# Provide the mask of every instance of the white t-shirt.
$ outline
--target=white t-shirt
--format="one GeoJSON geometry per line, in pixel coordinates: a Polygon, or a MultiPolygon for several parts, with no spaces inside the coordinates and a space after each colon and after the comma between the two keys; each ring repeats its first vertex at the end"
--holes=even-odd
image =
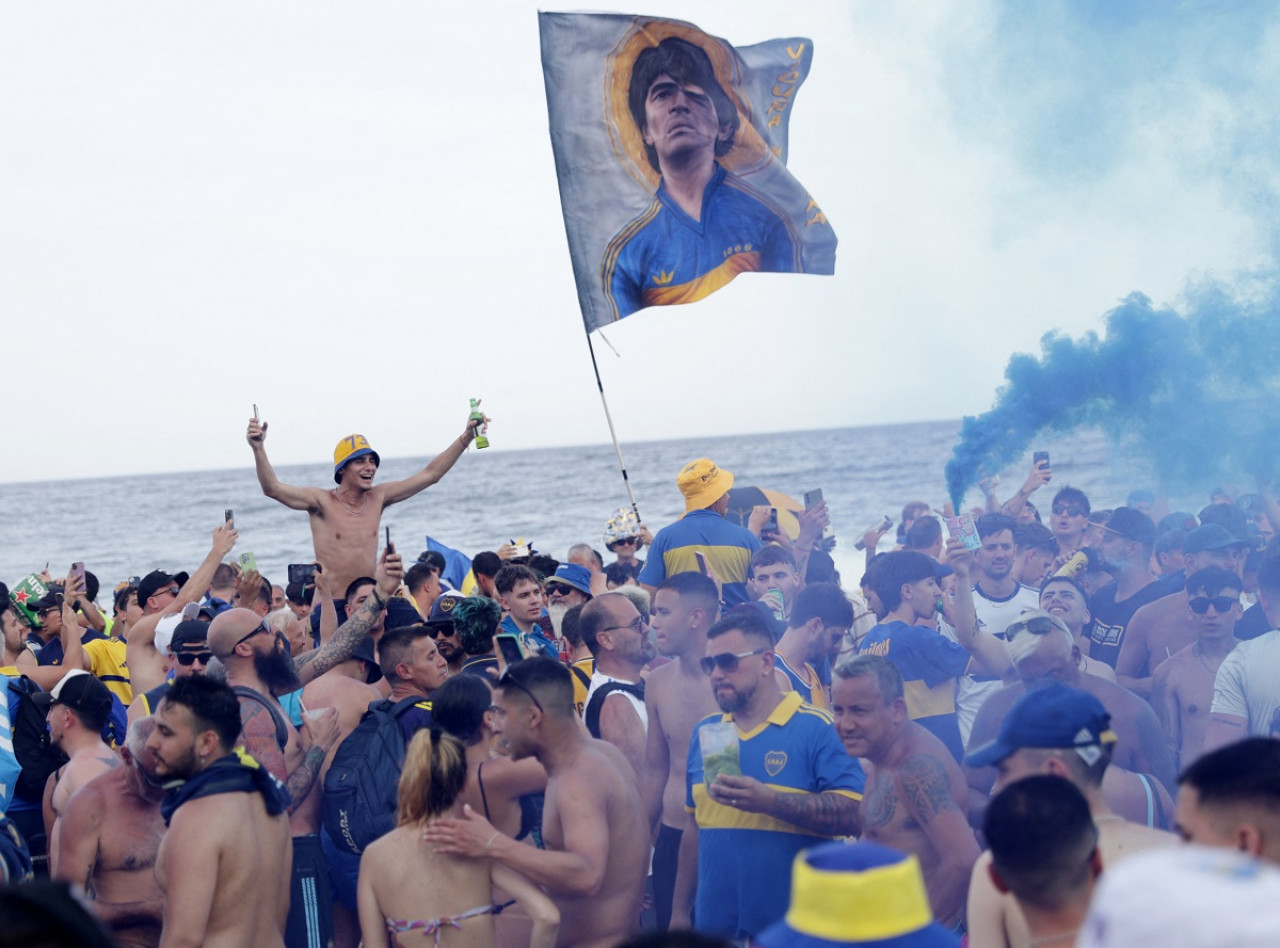
{"type": "MultiPolygon", "coordinates": [[[[976,586],[972,592],[976,615],[985,630],[1003,641],[1007,627],[1025,612],[1039,608],[1039,597],[1035,590],[1019,584],[1011,596],[1005,599],[992,599],[983,594],[976,586]]],[[[957,679],[957,716],[963,743],[967,748],[972,727],[978,711],[984,701],[993,693],[1001,688],[1003,683],[998,677],[965,675],[957,679]]]]}
{"type": "Polygon", "coordinates": [[[1273,630],[1257,638],[1240,643],[1227,655],[1216,674],[1211,713],[1226,714],[1245,718],[1250,736],[1272,736],[1280,732],[1280,722],[1277,718],[1280,711],[1280,630],[1273,630]]]}

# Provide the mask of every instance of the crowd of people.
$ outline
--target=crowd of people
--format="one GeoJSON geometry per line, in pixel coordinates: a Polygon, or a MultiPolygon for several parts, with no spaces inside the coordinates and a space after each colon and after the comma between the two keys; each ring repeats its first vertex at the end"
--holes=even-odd
{"type": "Polygon", "coordinates": [[[281,483],[265,453],[267,425],[253,419],[246,430],[263,494],[308,515],[316,558],[278,585],[234,557],[234,518],[213,529],[208,556],[188,572],[169,564],[120,583],[102,608],[98,577],[76,562],[65,576],[36,575],[3,590],[0,726],[0,943],[145,946],[716,946],[971,945],[977,948],[1141,944],[1274,944],[1280,927],[1280,701],[1280,509],[1267,488],[1239,497],[1217,490],[1199,513],[1169,511],[1163,498],[1136,490],[1122,506],[1096,511],[1083,490],[1062,486],[1040,512],[1053,470],[1041,459],[1008,501],[987,481],[983,506],[961,513],[910,502],[897,526],[867,531],[863,574],[841,577],[832,558],[829,513],[820,500],[784,519],[763,505],[739,522],[727,515],[733,475],[704,457],[677,472],[685,513],[653,534],[626,508],[609,518],[601,544],[576,543],[561,562],[510,543],[473,555],[462,575],[436,550],[409,563],[380,534],[381,512],[445,477],[487,419],[479,417],[414,477],[376,484],[380,457],[359,434],[338,442],[332,489],[281,483]],[[1203,892],[1249,911],[1218,913],[1207,931],[1203,892]]]}

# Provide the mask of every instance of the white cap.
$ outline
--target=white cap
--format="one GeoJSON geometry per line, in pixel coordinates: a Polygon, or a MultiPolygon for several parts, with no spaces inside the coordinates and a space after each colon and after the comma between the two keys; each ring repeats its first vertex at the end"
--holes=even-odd
{"type": "Polygon", "coordinates": [[[1280,869],[1231,849],[1187,845],[1173,848],[1162,848],[1131,856],[1104,872],[1077,941],[1077,948],[1125,948],[1148,945],[1164,948],[1272,948],[1280,943],[1280,869]]]}
{"type": "Polygon", "coordinates": [[[157,623],[154,639],[154,645],[162,656],[168,655],[169,649],[174,632],[178,624],[183,620],[180,613],[163,616],[157,623]]]}

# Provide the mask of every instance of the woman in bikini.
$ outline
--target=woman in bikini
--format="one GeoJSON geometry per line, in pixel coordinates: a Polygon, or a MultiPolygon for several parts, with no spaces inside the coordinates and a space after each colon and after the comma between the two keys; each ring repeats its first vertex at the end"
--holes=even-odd
{"type": "MultiPolygon", "coordinates": [[[[541,810],[547,776],[544,767],[532,757],[517,761],[505,756],[492,756],[493,733],[492,688],[478,675],[459,675],[450,678],[433,693],[433,723],[464,745],[467,762],[467,780],[459,796],[459,802],[470,806],[475,813],[482,814],[499,832],[541,848],[541,810]]],[[[523,948],[530,943],[531,917],[519,905],[501,914],[496,921],[497,948],[523,948]]],[[[500,904],[508,900],[511,894],[498,887],[493,893],[493,902],[500,904]]]]}
{"type": "Polygon", "coordinates": [[[423,827],[432,820],[444,816],[462,817],[463,800],[459,797],[467,780],[467,758],[463,745],[436,727],[418,732],[410,743],[399,785],[398,827],[371,845],[361,859],[358,887],[359,920],[364,945],[409,948],[428,945],[449,948],[495,948],[494,915],[502,909],[491,898],[495,883],[518,900],[534,920],[530,948],[552,948],[560,919],[554,903],[525,876],[483,860],[470,860],[434,852],[422,839],[423,827]]]}

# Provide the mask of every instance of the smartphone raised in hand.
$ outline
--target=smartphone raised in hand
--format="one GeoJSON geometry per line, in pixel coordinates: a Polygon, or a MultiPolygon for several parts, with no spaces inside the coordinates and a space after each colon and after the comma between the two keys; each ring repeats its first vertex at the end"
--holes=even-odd
{"type": "Polygon", "coordinates": [[[226,508],[224,512],[225,523],[230,524],[233,522],[234,518],[233,510],[230,508],[226,508]]]}
{"type": "Polygon", "coordinates": [[[242,567],[246,572],[250,570],[257,571],[256,556],[251,552],[245,552],[239,555],[239,561],[242,567]]]}
{"type": "Polygon", "coordinates": [[[316,568],[315,564],[289,564],[287,568],[288,574],[288,583],[292,585],[296,583],[305,587],[314,585],[314,577],[316,572],[316,568]]]}
{"type": "Polygon", "coordinates": [[[388,554],[396,552],[392,543],[390,535],[390,530],[389,526],[384,526],[385,534],[385,547],[388,554]]]}
{"type": "Polygon", "coordinates": [[[505,663],[509,666],[524,659],[517,636],[509,633],[504,633],[496,636],[497,645],[505,663]]]}
{"type": "Polygon", "coordinates": [[[85,566],[82,561],[72,563],[69,576],[77,581],[76,585],[83,591],[85,588],[85,566]]]}
{"type": "Polygon", "coordinates": [[[1049,466],[1050,456],[1048,451],[1036,451],[1033,455],[1033,466],[1039,467],[1042,466],[1049,466]]]}

